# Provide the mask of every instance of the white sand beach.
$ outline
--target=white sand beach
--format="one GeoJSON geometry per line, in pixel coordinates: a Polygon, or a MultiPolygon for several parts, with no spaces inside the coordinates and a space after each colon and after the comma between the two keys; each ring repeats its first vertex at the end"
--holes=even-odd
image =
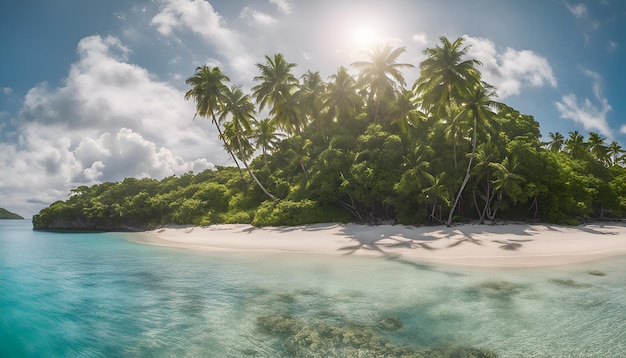
{"type": "Polygon", "coordinates": [[[141,235],[140,242],[147,244],[201,250],[239,252],[274,252],[343,255],[367,255],[423,262],[432,262],[459,265],[502,267],[554,266],[595,260],[620,255],[626,255],[626,223],[602,223],[570,227],[544,224],[464,225],[457,226],[417,227],[394,225],[373,226],[352,224],[321,224],[291,227],[269,227],[259,228],[248,225],[215,225],[207,227],[169,227],[147,232],[141,235]]]}

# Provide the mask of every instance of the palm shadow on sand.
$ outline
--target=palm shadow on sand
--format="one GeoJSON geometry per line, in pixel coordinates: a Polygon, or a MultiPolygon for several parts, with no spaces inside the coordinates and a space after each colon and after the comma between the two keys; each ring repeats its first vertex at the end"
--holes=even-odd
{"type": "MultiPolygon", "coordinates": [[[[337,235],[348,237],[355,242],[355,245],[341,247],[339,251],[345,251],[344,255],[352,255],[361,250],[378,252],[386,258],[394,257],[399,258],[401,254],[389,251],[398,248],[415,250],[419,249],[433,251],[451,248],[466,244],[484,246],[485,241],[493,242],[500,244],[499,248],[503,250],[514,251],[523,247],[523,243],[533,241],[533,238],[523,239],[507,239],[489,240],[485,239],[485,235],[497,235],[497,231],[491,229],[488,225],[477,227],[473,226],[465,227],[452,227],[452,228],[433,226],[431,230],[437,234],[424,233],[416,227],[397,225],[399,226],[387,226],[383,229],[377,226],[355,225],[344,225],[337,235]],[[431,244],[443,240],[451,242],[444,247],[436,247],[431,244]]],[[[525,237],[532,237],[534,230],[511,225],[507,227],[506,234],[525,237]]]]}
{"type": "Polygon", "coordinates": [[[379,252],[387,257],[399,255],[387,252],[386,249],[401,248],[414,249],[437,250],[423,241],[435,241],[440,239],[436,237],[420,234],[419,233],[411,234],[412,228],[407,226],[386,226],[384,234],[377,226],[353,225],[355,226],[345,225],[338,235],[344,236],[356,241],[356,245],[343,247],[338,250],[345,251],[344,255],[350,255],[355,253],[360,250],[366,250],[379,252]],[[388,230],[392,228],[397,230],[388,230]],[[366,229],[371,228],[371,231],[366,229]]]}

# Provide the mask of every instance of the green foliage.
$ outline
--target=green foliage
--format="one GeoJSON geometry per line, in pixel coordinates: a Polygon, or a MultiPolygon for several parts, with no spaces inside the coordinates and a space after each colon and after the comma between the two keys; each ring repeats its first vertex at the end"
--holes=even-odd
{"type": "Polygon", "coordinates": [[[301,225],[313,223],[338,222],[347,222],[347,213],[337,208],[327,208],[320,206],[318,202],[308,199],[300,201],[283,200],[277,201],[264,201],[256,211],[252,224],[256,226],[286,226],[301,225]]]}
{"type": "Polygon", "coordinates": [[[17,214],[11,212],[3,208],[0,208],[0,219],[24,219],[24,218],[17,214]]]}
{"type": "Polygon", "coordinates": [[[139,230],[171,223],[178,224],[208,225],[223,222],[245,222],[250,223],[252,215],[245,210],[251,207],[257,207],[261,201],[253,203],[250,197],[246,198],[241,189],[247,190],[254,185],[242,180],[233,167],[219,167],[215,170],[202,172],[196,175],[189,173],[179,176],[171,176],[159,181],[152,179],[136,179],[130,178],[118,183],[104,183],[90,187],[82,186],[72,191],[68,200],[56,202],[33,217],[34,228],[62,229],[71,228],[97,230],[139,230]]]}
{"type": "Polygon", "coordinates": [[[479,61],[466,58],[468,51],[461,38],[451,42],[442,36],[441,44],[424,52],[426,59],[418,65],[420,76],[409,90],[401,70],[412,65],[397,62],[404,49],[385,46],[371,52],[367,60],[351,64],[360,72],[357,79],[343,66],[325,82],[316,72],[307,72],[300,82],[291,72],[295,66],[280,54],[265,57],[265,63],[256,65],[260,72],[250,97],[240,86],[226,87],[229,78],[218,68],[200,67],[186,82],[193,87],[184,96],[195,101],[198,116],[210,118],[237,167],[220,167],[197,174],[189,173],[160,180],[128,178],[118,183],[104,183],[72,190],[67,200],[53,203],[32,218],[35,228],[140,229],[168,224],[252,223],[256,225],[296,225],[319,222],[354,220],[367,223],[397,222],[408,224],[441,223],[447,217],[454,221],[513,219],[573,224],[591,217],[617,217],[626,215],[626,160],[618,143],[607,144],[601,135],[591,132],[587,139],[577,131],[566,134],[550,133],[550,142],[540,142],[540,124],[532,117],[493,100],[496,89],[482,81],[479,61]],[[261,110],[267,107],[270,118],[258,121],[252,97],[261,110]]]}

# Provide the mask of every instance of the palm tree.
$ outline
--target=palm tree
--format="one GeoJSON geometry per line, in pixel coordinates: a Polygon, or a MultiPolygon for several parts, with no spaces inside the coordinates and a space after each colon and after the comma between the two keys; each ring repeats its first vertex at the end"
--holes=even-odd
{"type": "Polygon", "coordinates": [[[347,71],[345,67],[341,66],[337,71],[337,73],[330,76],[330,80],[327,86],[327,90],[323,107],[328,108],[327,116],[341,123],[355,117],[358,109],[362,103],[361,96],[359,95],[356,81],[347,71]]]}
{"type": "Polygon", "coordinates": [[[595,132],[589,132],[589,138],[587,142],[588,149],[591,154],[595,159],[599,161],[605,165],[609,165],[611,161],[608,148],[605,144],[606,138],[595,132]]]}
{"type": "Polygon", "coordinates": [[[269,167],[267,158],[268,152],[274,149],[279,142],[280,138],[285,136],[284,134],[277,132],[275,126],[272,121],[268,118],[258,121],[253,122],[253,128],[251,138],[255,141],[256,147],[261,149],[265,164],[266,167],[269,167]]]}
{"type": "Polygon", "coordinates": [[[523,193],[521,184],[527,180],[524,177],[515,173],[520,165],[516,156],[511,158],[507,157],[500,163],[493,163],[492,165],[495,169],[496,180],[494,182],[494,189],[498,194],[498,200],[501,201],[504,193],[512,200],[514,204],[518,202],[523,193]]]}
{"type": "Polygon", "coordinates": [[[477,143],[477,130],[479,122],[487,124],[490,122],[495,122],[496,113],[492,110],[498,110],[504,107],[504,105],[491,99],[495,94],[488,85],[482,85],[477,87],[470,94],[461,97],[461,111],[458,115],[473,119],[473,132],[472,149],[465,177],[455,199],[449,214],[447,225],[451,224],[453,215],[460,198],[469,179],[473,160],[475,155],[477,143]]]}
{"type": "Polygon", "coordinates": [[[296,135],[288,139],[287,142],[288,148],[287,153],[291,155],[294,161],[297,161],[300,167],[304,174],[305,179],[308,179],[308,169],[306,164],[310,159],[310,154],[312,143],[309,139],[300,135],[296,135]]]}
{"type": "Polygon", "coordinates": [[[360,61],[350,64],[360,71],[359,79],[362,84],[369,88],[369,92],[370,100],[375,101],[374,122],[378,122],[378,115],[382,99],[388,99],[393,97],[398,85],[404,87],[406,84],[401,69],[414,67],[413,65],[404,63],[397,63],[398,57],[407,50],[403,47],[393,49],[388,43],[387,45],[376,47],[368,53],[369,61],[360,61]]]}
{"type": "MultiPolygon", "coordinates": [[[[231,81],[228,77],[222,73],[219,67],[211,68],[207,66],[196,67],[196,71],[193,76],[186,79],[186,83],[193,87],[186,92],[184,99],[188,100],[191,98],[196,102],[196,112],[194,118],[198,115],[205,117],[210,116],[218,131],[220,139],[224,139],[223,133],[215,116],[215,112],[217,112],[224,98],[224,94],[229,90],[225,83],[231,81]]],[[[243,175],[234,154],[225,143],[225,147],[235,163],[241,175],[243,175]]]]}
{"type": "Polygon", "coordinates": [[[562,149],[565,142],[565,139],[561,133],[557,132],[549,132],[550,142],[546,143],[548,145],[548,149],[553,152],[560,152],[562,149]]]}
{"type": "Polygon", "coordinates": [[[423,179],[430,183],[433,179],[432,174],[428,170],[430,166],[430,162],[425,159],[433,154],[433,150],[427,146],[416,145],[415,148],[403,157],[403,165],[406,169],[407,173],[415,177],[421,187],[423,187],[423,179]]]}
{"type": "Polygon", "coordinates": [[[321,132],[325,129],[320,116],[322,112],[324,103],[323,98],[326,89],[326,85],[322,79],[320,73],[309,71],[301,77],[302,83],[297,93],[300,100],[300,104],[302,108],[302,116],[305,117],[305,122],[312,122],[317,124],[317,130],[321,132]]]}
{"type": "Polygon", "coordinates": [[[497,149],[492,142],[490,138],[488,141],[480,145],[477,149],[475,157],[476,159],[476,164],[472,170],[475,176],[476,186],[482,181],[484,181],[484,196],[482,196],[485,204],[482,210],[481,210],[476,198],[475,191],[474,194],[474,202],[479,214],[480,224],[484,224],[484,219],[485,215],[491,218],[491,204],[493,200],[492,190],[493,191],[491,180],[492,182],[491,174],[493,169],[493,165],[498,159],[498,154],[497,149]]]}
{"type": "Polygon", "coordinates": [[[416,101],[414,92],[409,90],[403,90],[390,107],[387,112],[388,117],[391,118],[391,124],[397,126],[400,130],[400,132],[410,138],[411,128],[416,128],[419,122],[423,121],[425,118],[425,114],[418,109],[418,105],[416,101]]]}
{"type": "Polygon", "coordinates": [[[469,141],[466,139],[472,136],[470,134],[471,128],[471,123],[466,122],[459,114],[461,110],[456,104],[451,104],[440,119],[444,123],[443,131],[446,141],[452,144],[453,150],[454,167],[458,168],[457,153],[457,148],[469,141]]]}
{"type": "Polygon", "coordinates": [[[252,88],[253,92],[253,96],[259,105],[259,109],[263,110],[267,105],[271,105],[270,114],[274,115],[274,119],[278,127],[289,133],[293,133],[299,130],[300,126],[299,119],[292,115],[293,94],[298,84],[298,79],[290,72],[297,64],[287,62],[282,54],[275,54],[273,58],[266,56],[266,64],[256,64],[261,74],[260,76],[256,76],[253,80],[260,83],[252,88]]]}
{"type": "Polygon", "coordinates": [[[233,153],[237,153],[239,160],[249,160],[253,155],[255,149],[250,140],[249,136],[241,136],[237,127],[235,127],[235,122],[227,121],[222,123],[223,127],[222,136],[220,139],[224,142],[224,148],[233,152],[233,153]]]}
{"type": "Polygon", "coordinates": [[[328,166],[334,163],[338,163],[342,161],[346,156],[345,152],[338,143],[339,143],[343,140],[343,136],[337,135],[332,137],[328,144],[327,148],[320,152],[317,159],[319,163],[325,166],[328,166]]]}
{"type": "Polygon", "coordinates": [[[464,39],[460,37],[452,43],[445,37],[443,36],[439,38],[442,46],[437,46],[434,48],[428,48],[422,52],[427,57],[420,65],[420,76],[414,87],[419,95],[421,94],[427,107],[436,113],[440,113],[448,107],[452,99],[465,94],[470,90],[480,85],[481,74],[474,66],[481,65],[481,62],[475,59],[463,60],[470,46],[462,47],[464,39]]]}
{"type": "Polygon", "coordinates": [[[626,153],[626,151],[621,149],[623,148],[615,141],[612,141],[608,147],[609,154],[612,159],[612,164],[614,165],[618,164],[618,161],[622,154],[626,153]]]}
{"type": "MultiPolygon", "coordinates": [[[[474,66],[481,65],[480,61],[474,59],[464,60],[470,46],[463,47],[463,37],[459,38],[452,43],[444,36],[440,37],[441,45],[434,48],[428,48],[422,52],[427,57],[420,65],[420,75],[414,86],[414,90],[422,98],[425,109],[432,113],[445,118],[454,118],[451,107],[454,99],[465,95],[473,89],[480,86],[481,73],[474,66]]],[[[453,154],[456,168],[457,164],[456,135],[457,137],[456,123],[451,120],[452,132],[453,154]]]]}
{"type": "Polygon", "coordinates": [[[224,93],[223,105],[219,113],[219,118],[220,122],[224,121],[228,118],[231,118],[230,125],[232,126],[233,134],[237,142],[238,147],[239,157],[251,177],[259,187],[270,199],[274,200],[277,198],[267,191],[250,169],[247,163],[248,153],[246,153],[244,144],[250,136],[252,131],[252,121],[254,121],[255,109],[254,104],[251,102],[249,94],[245,96],[240,86],[233,86],[224,93]]]}
{"type": "Polygon", "coordinates": [[[441,172],[434,176],[431,176],[430,184],[432,185],[422,190],[427,194],[427,198],[430,198],[432,195],[433,200],[431,213],[429,218],[434,221],[441,222],[441,218],[435,216],[437,204],[439,198],[446,200],[448,194],[447,189],[443,183],[443,177],[445,176],[445,172],[441,172]]]}
{"type": "Polygon", "coordinates": [[[569,132],[569,136],[565,142],[565,150],[573,157],[578,159],[583,157],[586,151],[586,145],[584,141],[584,137],[577,131],[569,132]]]}

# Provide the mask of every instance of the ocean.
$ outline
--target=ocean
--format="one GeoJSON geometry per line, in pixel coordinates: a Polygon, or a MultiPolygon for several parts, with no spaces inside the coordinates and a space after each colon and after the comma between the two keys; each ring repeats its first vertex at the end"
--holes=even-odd
{"type": "Polygon", "coordinates": [[[504,357],[626,357],[626,260],[624,256],[581,264],[541,268],[478,268],[414,263],[400,259],[296,254],[252,254],[214,253],[137,244],[135,233],[58,233],[33,231],[28,220],[1,220],[0,225],[0,357],[357,357],[407,355],[420,356],[464,356],[475,354],[504,357]]]}

